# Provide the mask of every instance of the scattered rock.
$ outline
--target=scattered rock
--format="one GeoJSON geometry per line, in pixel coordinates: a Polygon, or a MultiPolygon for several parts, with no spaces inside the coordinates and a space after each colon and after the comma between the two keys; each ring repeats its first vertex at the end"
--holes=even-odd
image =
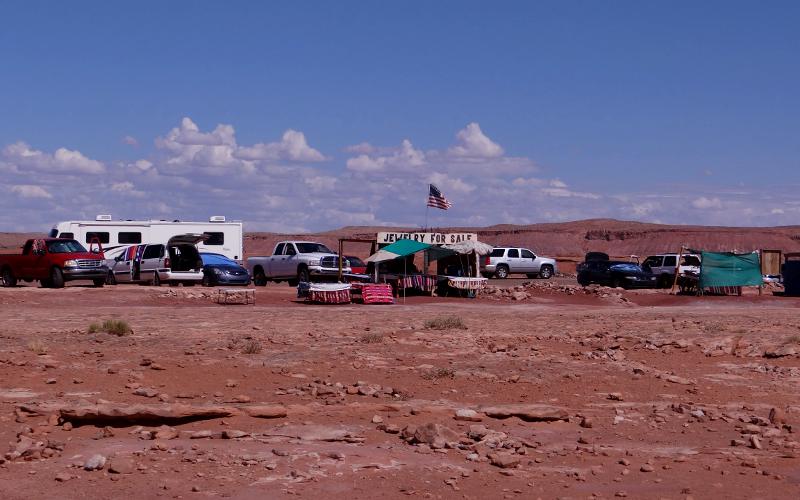
{"type": "Polygon", "coordinates": [[[95,454],[86,461],[83,466],[84,470],[90,471],[99,470],[105,466],[106,462],[106,457],[99,454],[95,454]]]}
{"type": "Polygon", "coordinates": [[[465,421],[478,422],[482,421],[482,417],[475,410],[469,409],[457,409],[454,418],[456,420],[465,421]]]}
{"type": "Polygon", "coordinates": [[[491,464],[497,467],[504,469],[515,468],[520,464],[520,459],[518,455],[513,455],[506,453],[491,453],[487,455],[491,464]]]}
{"type": "Polygon", "coordinates": [[[416,428],[413,434],[414,441],[418,443],[426,444],[433,449],[439,449],[447,447],[454,447],[458,444],[459,436],[456,432],[449,428],[435,423],[429,423],[416,428]]]}

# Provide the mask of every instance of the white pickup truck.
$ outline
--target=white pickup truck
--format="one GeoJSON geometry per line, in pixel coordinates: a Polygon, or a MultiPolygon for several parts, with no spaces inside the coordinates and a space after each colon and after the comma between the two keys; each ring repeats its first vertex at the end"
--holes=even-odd
{"type": "MultiPolygon", "coordinates": [[[[298,282],[309,282],[313,280],[335,279],[338,275],[339,267],[339,256],[324,245],[319,243],[306,241],[283,241],[276,244],[271,257],[250,257],[246,259],[246,266],[256,286],[265,286],[268,281],[280,282],[287,281],[290,286],[296,286],[298,282]]],[[[348,261],[344,258],[343,267],[343,273],[350,273],[351,269],[348,261]]]]}

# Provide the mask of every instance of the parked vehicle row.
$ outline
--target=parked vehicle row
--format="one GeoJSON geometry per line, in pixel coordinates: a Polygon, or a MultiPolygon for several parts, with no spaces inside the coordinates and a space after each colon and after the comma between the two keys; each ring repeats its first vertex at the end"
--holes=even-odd
{"type": "Polygon", "coordinates": [[[626,288],[664,288],[672,286],[676,271],[678,275],[689,274],[699,275],[701,262],[699,254],[660,254],[647,257],[640,266],[638,262],[612,261],[607,254],[600,252],[588,252],[583,263],[577,266],[577,282],[582,285],[595,284],[626,288]]]}

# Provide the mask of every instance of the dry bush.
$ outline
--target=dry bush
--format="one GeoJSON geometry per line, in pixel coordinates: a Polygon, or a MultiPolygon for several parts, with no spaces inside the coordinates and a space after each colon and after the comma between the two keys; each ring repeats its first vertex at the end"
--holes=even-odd
{"type": "Polygon", "coordinates": [[[382,343],[384,339],[383,335],[379,333],[368,333],[363,335],[359,338],[359,342],[368,344],[377,343],[382,343]]]}
{"type": "Polygon", "coordinates": [[[788,337],[784,340],[784,344],[800,344],[800,335],[793,335],[788,337]]]}
{"type": "Polygon", "coordinates": [[[29,342],[27,346],[30,351],[38,355],[43,355],[48,352],[48,348],[42,341],[38,340],[34,340],[29,342]]]}
{"type": "Polygon", "coordinates": [[[439,367],[425,372],[420,376],[426,380],[438,380],[447,378],[452,379],[455,377],[455,371],[451,368],[439,367]]]}
{"type": "Polygon", "coordinates": [[[438,330],[461,329],[467,329],[467,328],[462,319],[457,316],[442,316],[427,320],[426,320],[423,326],[427,329],[438,330]]]}
{"type": "Polygon", "coordinates": [[[242,349],[242,353],[247,354],[257,354],[261,353],[263,349],[262,345],[259,341],[254,339],[249,339],[244,345],[242,349]]]}
{"type": "Polygon", "coordinates": [[[132,334],[133,330],[127,322],[123,320],[108,319],[101,324],[94,322],[89,325],[88,333],[94,333],[103,332],[119,336],[124,336],[132,334]]]}

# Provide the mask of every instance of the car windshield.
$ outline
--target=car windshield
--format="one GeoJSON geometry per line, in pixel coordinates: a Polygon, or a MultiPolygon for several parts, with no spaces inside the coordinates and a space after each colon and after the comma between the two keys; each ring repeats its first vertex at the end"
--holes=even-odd
{"type": "Polygon", "coordinates": [[[236,266],[238,267],[238,264],[234,261],[225,256],[220,254],[208,253],[200,253],[204,265],[236,266]]]}
{"type": "Polygon", "coordinates": [[[299,253],[334,253],[324,245],[316,243],[295,243],[299,253]]]}
{"type": "Polygon", "coordinates": [[[631,272],[642,272],[641,266],[631,263],[623,263],[619,264],[611,265],[610,270],[618,271],[631,272]]]}
{"type": "Polygon", "coordinates": [[[48,253],[87,253],[86,249],[81,244],[75,240],[50,240],[46,242],[48,253]]]}
{"type": "Polygon", "coordinates": [[[345,258],[347,259],[352,267],[365,267],[365,263],[360,259],[358,257],[352,256],[346,256],[345,258]]]}

